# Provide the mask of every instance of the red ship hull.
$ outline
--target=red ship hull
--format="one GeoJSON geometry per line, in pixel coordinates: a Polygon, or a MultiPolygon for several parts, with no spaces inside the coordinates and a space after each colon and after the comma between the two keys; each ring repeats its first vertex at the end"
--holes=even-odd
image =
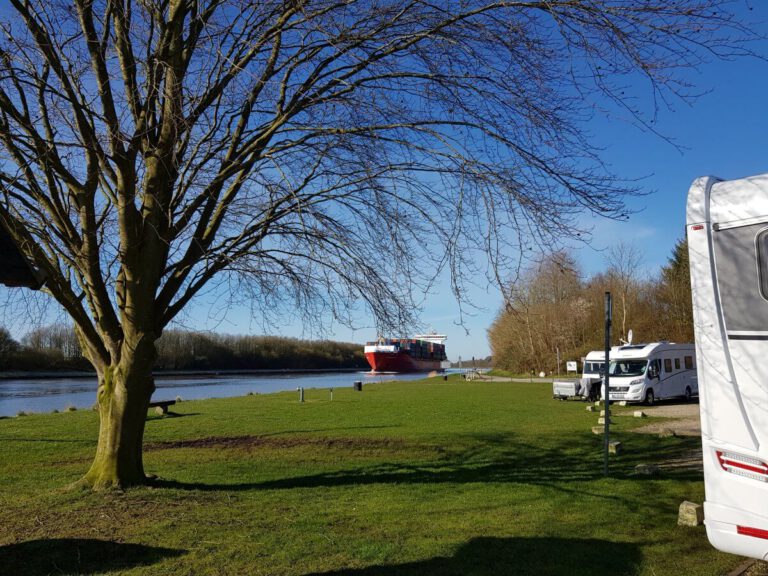
{"type": "Polygon", "coordinates": [[[365,356],[373,372],[428,372],[442,369],[440,360],[434,359],[416,359],[406,352],[399,351],[397,352],[367,352],[365,356]]]}

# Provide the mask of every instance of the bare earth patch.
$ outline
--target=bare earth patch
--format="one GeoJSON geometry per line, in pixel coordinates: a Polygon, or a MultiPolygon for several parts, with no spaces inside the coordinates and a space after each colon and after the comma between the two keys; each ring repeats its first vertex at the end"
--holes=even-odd
{"type": "Polygon", "coordinates": [[[665,429],[673,430],[677,436],[701,436],[701,429],[699,407],[698,403],[692,403],[688,404],[669,404],[651,407],[644,407],[640,408],[651,418],[658,418],[673,419],[660,422],[651,422],[632,431],[640,433],[656,434],[665,429]]]}
{"type": "Polygon", "coordinates": [[[221,437],[210,437],[179,441],[145,443],[145,450],[149,451],[182,448],[246,449],[267,448],[281,449],[302,447],[337,448],[347,450],[396,449],[402,449],[408,446],[407,442],[397,439],[330,438],[282,437],[254,436],[249,435],[245,436],[221,437]]]}
{"type": "MultiPolygon", "coordinates": [[[[663,430],[672,430],[678,436],[701,436],[700,414],[698,403],[683,403],[641,408],[649,418],[665,418],[663,422],[651,422],[641,427],[633,429],[632,432],[651,434],[657,434],[663,430]]],[[[703,473],[702,453],[701,446],[682,454],[676,458],[657,463],[662,470],[679,470],[683,469],[703,473]]]]}

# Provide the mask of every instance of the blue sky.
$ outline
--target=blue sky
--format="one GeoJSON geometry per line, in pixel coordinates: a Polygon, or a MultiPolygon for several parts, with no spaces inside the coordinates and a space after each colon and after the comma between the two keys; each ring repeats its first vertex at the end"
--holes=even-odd
{"type": "MultiPolygon", "coordinates": [[[[699,176],[710,175],[730,179],[768,172],[768,62],[753,57],[730,61],[715,61],[687,74],[688,80],[705,93],[692,103],[673,102],[673,110],[661,112],[655,125],[660,133],[672,140],[674,144],[622,121],[596,118],[589,127],[595,140],[605,151],[602,157],[618,177],[638,180],[637,184],[648,195],[628,200],[628,206],[636,212],[625,222],[609,221],[585,214],[582,221],[593,228],[592,247],[574,247],[574,253],[587,276],[599,271],[604,265],[605,250],[620,241],[636,245],[642,254],[644,271],[653,276],[666,263],[676,242],[684,236],[686,195],[691,182],[699,176]]],[[[430,298],[423,314],[424,324],[448,334],[447,348],[450,360],[484,357],[490,353],[486,333],[501,304],[500,294],[494,289],[474,291],[474,300],[484,308],[466,320],[465,329],[454,324],[458,317],[457,307],[445,289],[430,298]]],[[[376,336],[371,330],[351,333],[337,329],[336,337],[356,340],[376,336]]],[[[768,22],[768,2],[750,2],[756,17],[768,22]]],[[[759,48],[768,58],[768,41],[759,48]]],[[[764,34],[768,32],[768,25],[764,25],[764,34]]]]}
{"type": "MultiPolygon", "coordinates": [[[[673,111],[661,111],[655,125],[660,132],[674,141],[678,148],[658,136],[619,120],[597,117],[588,125],[596,143],[606,151],[602,156],[614,174],[625,179],[639,179],[637,185],[649,195],[629,200],[628,206],[636,211],[627,222],[605,221],[585,214],[582,222],[593,227],[593,246],[573,249],[585,275],[596,273],[604,264],[604,251],[619,240],[636,245],[641,251],[644,269],[653,274],[666,262],[676,241],[684,235],[686,193],[691,182],[701,175],[714,175],[727,179],[768,172],[768,62],[746,58],[733,61],[715,61],[687,74],[687,78],[705,94],[692,103],[673,102],[673,111]]],[[[459,310],[445,282],[428,297],[422,316],[423,325],[448,334],[447,349],[450,360],[484,357],[490,354],[486,332],[502,302],[496,288],[475,289],[471,297],[480,308],[465,316],[464,326],[458,326],[459,310]]],[[[185,327],[231,333],[262,333],[262,326],[251,319],[247,309],[236,307],[223,314],[219,311],[211,319],[210,302],[201,301],[189,311],[184,323],[185,327]]],[[[323,337],[361,343],[377,336],[372,321],[360,315],[361,328],[354,331],[331,325],[323,337]]],[[[263,331],[290,336],[313,337],[300,323],[287,321],[283,326],[263,331]]],[[[751,17],[768,22],[768,3],[751,0],[746,6],[752,6],[751,17]]],[[[17,316],[6,308],[5,323],[18,338],[25,331],[17,316]]],[[[768,42],[760,48],[768,57],[768,42]]],[[[764,34],[768,34],[768,25],[764,24],[764,34]]]]}
{"type": "MultiPolygon", "coordinates": [[[[618,177],[638,180],[637,184],[647,195],[629,200],[628,207],[635,211],[626,222],[606,220],[584,214],[583,222],[593,228],[593,241],[590,247],[572,247],[586,276],[599,271],[604,264],[605,251],[619,241],[636,245],[642,254],[644,271],[653,276],[667,261],[676,241],[684,236],[686,195],[691,182],[699,176],[710,175],[731,179],[768,171],[768,62],[752,58],[710,63],[689,74],[689,80],[706,93],[692,103],[673,102],[673,111],[662,111],[655,126],[674,145],[656,135],[616,119],[596,118],[590,126],[596,142],[605,150],[603,158],[618,177]]],[[[448,334],[447,349],[450,360],[480,358],[490,354],[486,333],[501,304],[500,293],[494,288],[474,290],[472,297],[479,309],[465,316],[465,326],[458,326],[459,310],[446,284],[438,286],[436,293],[428,296],[422,316],[423,325],[448,334]]],[[[376,337],[375,328],[369,327],[353,331],[332,325],[328,337],[359,343],[376,337]]],[[[246,320],[247,314],[240,312],[229,315],[216,329],[227,332],[245,332],[258,329],[246,320]]],[[[300,325],[290,324],[282,328],[284,335],[307,336],[300,325]]],[[[196,323],[203,320],[203,308],[199,307],[190,319],[196,323]]],[[[764,10],[768,19],[768,4],[759,4],[764,10]]]]}

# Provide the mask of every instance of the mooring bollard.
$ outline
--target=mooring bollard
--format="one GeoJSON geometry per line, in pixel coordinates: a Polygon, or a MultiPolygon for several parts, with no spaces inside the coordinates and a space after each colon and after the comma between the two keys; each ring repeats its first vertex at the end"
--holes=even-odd
{"type": "Polygon", "coordinates": [[[333,401],[333,388],[330,388],[330,401],[333,401]]]}
{"type": "Polygon", "coordinates": [[[299,392],[299,402],[302,403],[304,402],[304,388],[302,387],[298,387],[297,389],[299,392]]]}
{"type": "Polygon", "coordinates": [[[355,381],[353,384],[353,389],[356,391],[362,391],[362,381],[355,381]]]}

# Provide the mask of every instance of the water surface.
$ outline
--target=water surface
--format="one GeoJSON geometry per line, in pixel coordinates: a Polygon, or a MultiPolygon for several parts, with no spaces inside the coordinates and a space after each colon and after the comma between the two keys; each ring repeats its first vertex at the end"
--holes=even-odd
{"type": "MultiPolygon", "coordinates": [[[[172,400],[178,396],[185,400],[242,396],[252,393],[266,393],[304,388],[328,388],[351,387],[354,381],[360,380],[365,383],[398,380],[412,380],[426,377],[425,373],[407,374],[372,374],[368,372],[331,372],[327,373],[295,373],[260,375],[201,376],[191,377],[156,377],[156,389],[152,400],[172,400]]],[[[96,377],[73,378],[9,379],[0,381],[0,416],[13,416],[21,412],[43,412],[62,411],[71,405],[79,409],[90,408],[95,403],[97,384],[96,377]]]]}

